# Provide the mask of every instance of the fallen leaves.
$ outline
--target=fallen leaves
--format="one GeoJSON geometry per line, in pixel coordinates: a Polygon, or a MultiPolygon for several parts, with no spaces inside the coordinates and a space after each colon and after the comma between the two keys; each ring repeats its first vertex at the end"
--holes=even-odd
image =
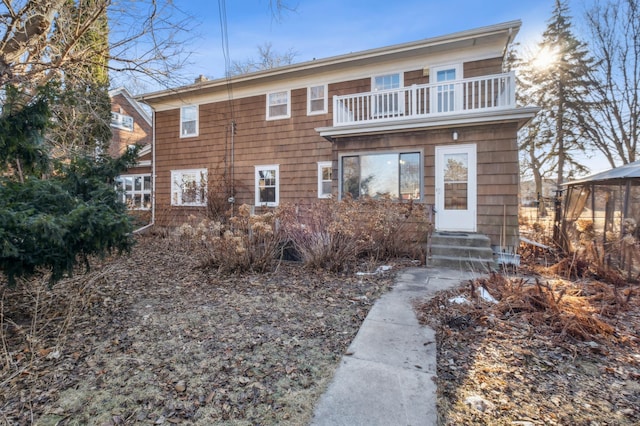
{"type": "Polygon", "coordinates": [[[417,304],[416,309],[421,322],[430,324],[437,330],[438,350],[438,406],[441,424],[541,425],[634,425],[640,423],[640,386],[637,379],[640,372],[640,307],[636,299],[640,293],[637,285],[615,286],[595,281],[572,282],[554,279],[495,276],[467,283],[457,289],[437,294],[432,300],[417,304]],[[497,299],[498,303],[490,303],[478,297],[478,288],[483,288],[497,299]],[[454,303],[464,297],[469,303],[454,303]]]}
{"type": "Polygon", "coordinates": [[[99,425],[138,424],[304,424],[311,417],[314,403],[328,383],[336,366],[377,297],[389,289],[394,277],[389,273],[367,276],[330,274],[302,269],[299,264],[282,263],[276,273],[223,276],[200,266],[203,262],[194,246],[187,251],[170,239],[142,236],[130,256],[99,260],[91,273],[66,279],[51,289],[5,290],[3,337],[5,344],[0,380],[0,419],[11,424],[92,424],[99,425]],[[39,296],[37,316],[33,317],[35,293],[39,296]]]}

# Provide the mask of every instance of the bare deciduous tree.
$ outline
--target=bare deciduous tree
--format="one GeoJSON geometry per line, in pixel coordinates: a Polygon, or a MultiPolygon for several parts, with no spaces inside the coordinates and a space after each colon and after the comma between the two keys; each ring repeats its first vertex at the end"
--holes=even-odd
{"type": "Polygon", "coordinates": [[[586,14],[587,25],[590,30],[590,44],[591,52],[597,62],[590,75],[594,85],[589,97],[590,101],[580,124],[590,143],[605,156],[612,167],[621,164],[626,164],[638,160],[638,140],[640,136],[640,94],[637,90],[640,86],[640,0],[617,0],[604,3],[598,1],[586,14]]]}
{"type": "Polygon", "coordinates": [[[63,73],[79,74],[79,69],[107,57],[106,67],[114,71],[141,73],[164,85],[175,84],[175,71],[183,66],[188,56],[183,45],[191,25],[189,18],[169,0],[141,0],[137,1],[99,0],[76,2],[71,1],[74,7],[66,7],[70,0],[2,0],[0,7],[0,87],[9,84],[35,88],[63,73]],[[106,14],[109,19],[109,43],[107,52],[95,52],[95,45],[84,43],[95,22],[106,14]]]}
{"type": "Polygon", "coordinates": [[[293,49],[289,49],[283,55],[273,50],[271,43],[266,43],[258,47],[258,58],[256,59],[251,58],[244,61],[235,61],[232,63],[229,71],[230,75],[238,75],[275,68],[278,67],[292,64],[297,54],[293,49]]]}

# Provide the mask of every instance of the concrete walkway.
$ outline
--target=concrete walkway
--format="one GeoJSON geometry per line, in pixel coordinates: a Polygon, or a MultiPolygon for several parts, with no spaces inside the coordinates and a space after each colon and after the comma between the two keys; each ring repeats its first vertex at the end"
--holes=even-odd
{"type": "Polygon", "coordinates": [[[466,280],[480,276],[471,272],[434,268],[412,268],[401,272],[393,289],[378,300],[373,306],[343,358],[327,390],[318,403],[312,422],[313,426],[361,425],[428,426],[437,425],[436,394],[436,350],[435,333],[433,329],[419,325],[412,306],[413,299],[432,296],[438,291],[451,288],[466,280]]]}

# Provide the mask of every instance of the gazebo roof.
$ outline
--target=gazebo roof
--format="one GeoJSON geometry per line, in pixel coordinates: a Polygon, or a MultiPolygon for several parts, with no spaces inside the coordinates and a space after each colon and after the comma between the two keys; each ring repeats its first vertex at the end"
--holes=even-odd
{"type": "Polygon", "coordinates": [[[630,180],[640,179],[640,161],[636,161],[625,165],[591,175],[584,178],[568,182],[565,184],[568,186],[587,183],[619,183],[623,181],[630,180]]]}

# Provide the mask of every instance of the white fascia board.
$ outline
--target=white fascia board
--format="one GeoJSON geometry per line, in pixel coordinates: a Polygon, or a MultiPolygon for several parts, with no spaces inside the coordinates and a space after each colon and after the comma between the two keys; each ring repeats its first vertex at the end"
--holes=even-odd
{"type": "Polygon", "coordinates": [[[121,94],[146,122],[150,126],[152,125],[152,121],[150,115],[130,93],[125,87],[118,87],[120,88],[113,89],[108,92],[110,98],[112,98],[119,94],[121,94]]]}
{"type": "MultiPolygon", "coordinates": [[[[311,76],[314,82],[319,81],[319,76],[326,72],[336,77],[334,82],[348,80],[351,76],[347,71],[354,66],[362,71],[362,65],[366,64],[367,75],[372,75],[371,68],[378,64],[394,62],[399,64],[406,60],[412,64],[416,64],[419,58],[428,65],[431,57],[446,56],[458,51],[466,61],[503,55],[505,47],[513,40],[521,25],[521,21],[517,20],[491,26],[418,41],[306,62],[243,75],[202,82],[187,86],[141,95],[136,99],[151,106],[156,110],[168,109],[191,103],[200,103],[209,101],[209,96],[202,98],[205,92],[222,93],[228,98],[227,89],[228,84],[233,84],[235,98],[240,96],[236,91],[249,83],[262,93],[269,90],[287,87],[296,89],[291,80],[296,80],[296,76],[311,76]],[[414,56],[412,59],[402,59],[414,56]]],[[[326,83],[332,83],[327,79],[326,83]]]]}
{"type": "Polygon", "coordinates": [[[399,122],[392,122],[346,126],[316,128],[315,130],[323,137],[327,138],[349,136],[361,134],[384,133],[407,131],[429,128],[429,129],[455,127],[465,127],[492,122],[510,122],[522,120],[528,121],[533,118],[540,108],[536,107],[525,107],[523,108],[499,110],[490,112],[458,114],[445,117],[439,117],[423,119],[406,120],[399,122]]]}
{"type": "MultiPolygon", "coordinates": [[[[475,49],[470,56],[468,51],[460,49],[452,51],[443,52],[427,57],[413,57],[368,64],[364,66],[356,63],[346,64],[340,69],[328,70],[321,70],[317,73],[312,75],[305,75],[284,80],[280,79],[271,81],[265,80],[256,80],[250,84],[236,85],[233,89],[233,98],[238,99],[262,95],[272,91],[304,89],[314,85],[339,83],[347,81],[368,78],[375,75],[416,70],[438,65],[460,63],[494,58],[500,55],[495,49],[475,49]]],[[[198,91],[180,93],[180,97],[172,97],[154,102],[153,106],[156,111],[164,111],[178,108],[185,105],[204,104],[229,101],[229,94],[226,86],[220,86],[217,91],[202,92],[198,91]]]]}

